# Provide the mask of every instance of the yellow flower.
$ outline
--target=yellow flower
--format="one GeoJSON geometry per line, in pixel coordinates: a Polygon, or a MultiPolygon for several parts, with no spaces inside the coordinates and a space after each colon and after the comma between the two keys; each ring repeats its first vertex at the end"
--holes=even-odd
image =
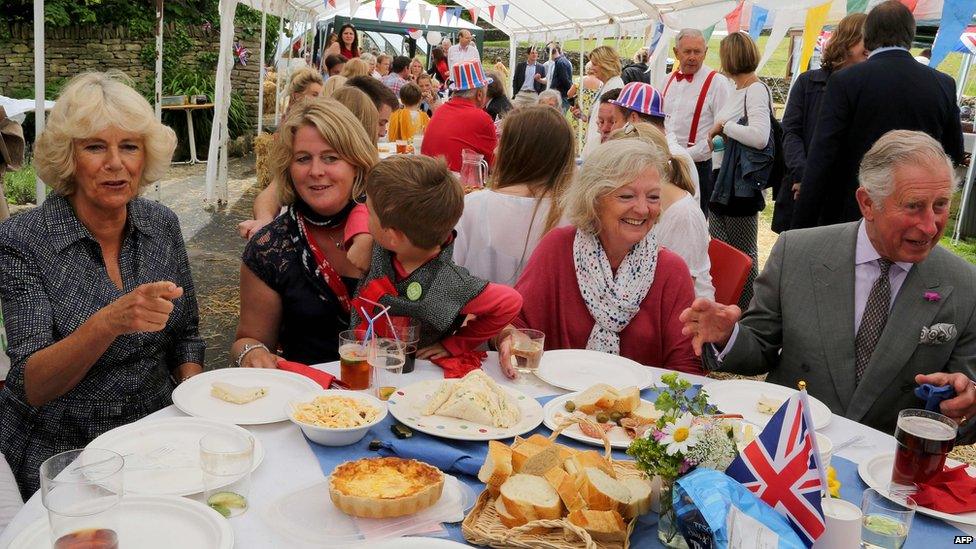
{"type": "Polygon", "coordinates": [[[836,471],[831,465],[827,469],[828,492],[830,496],[836,498],[840,498],[840,494],[839,492],[841,485],[840,481],[837,480],[836,475],[836,471]]]}

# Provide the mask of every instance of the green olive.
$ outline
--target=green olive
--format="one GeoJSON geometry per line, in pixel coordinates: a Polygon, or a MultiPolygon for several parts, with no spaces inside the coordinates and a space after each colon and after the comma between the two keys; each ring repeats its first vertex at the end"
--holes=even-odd
{"type": "Polygon", "coordinates": [[[575,411],[576,407],[575,403],[570,400],[565,402],[564,407],[566,411],[571,413],[575,411]]]}
{"type": "Polygon", "coordinates": [[[618,411],[614,411],[610,413],[610,420],[619,423],[619,422],[624,416],[625,415],[618,411]]]}
{"type": "Polygon", "coordinates": [[[596,421],[601,424],[604,423],[608,422],[609,418],[609,416],[604,412],[600,412],[596,414],[596,421]]]}

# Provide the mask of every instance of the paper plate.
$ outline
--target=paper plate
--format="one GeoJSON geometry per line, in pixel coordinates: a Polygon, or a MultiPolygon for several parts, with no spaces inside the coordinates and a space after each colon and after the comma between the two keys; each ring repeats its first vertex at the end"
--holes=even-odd
{"type": "Polygon", "coordinates": [[[222,368],[194,376],[181,383],[172,393],[173,405],[188,415],[242,425],[263,424],[285,421],[289,418],[285,412],[286,404],[294,398],[310,392],[320,390],[319,384],[307,377],[283,370],[256,368],[222,368]],[[241,386],[256,386],[265,387],[269,390],[265,396],[246,404],[237,404],[229,403],[210,395],[212,383],[219,381],[241,386]]]}
{"type": "Polygon", "coordinates": [[[454,383],[459,380],[429,380],[415,383],[397,390],[388,400],[388,412],[409,428],[441,438],[470,441],[500,440],[523,434],[536,428],[543,420],[543,408],[536,400],[517,390],[505,387],[500,387],[516,399],[521,415],[518,423],[508,428],[501,428],[473,423],[469,421],[436,415],[426,416],[421,413],[427,403],[442,383],[454,383]]]}
{"type": "MultiPolygon", "coordinates": [[[[137,547],[141,549],[197,548],[220,549],[231,549],[234,545],[234,533],[229,521],[204,504],[185,498],[169,496],[142,496],[126,495],[121,501],[118,509],[119,547],[137,547]]],[[[51,549],[49,521],[46,516],[29,525],[12,542],[8,549],[51,549]]]]}
{"type": "MultiPolygon", "coordinates": [[[[894,453],[883,453],[858,463],[858,473],[862,480],[871,488],[875,489],[888,499],[895,501],[889,494],[888,488],[891,478],[894,462],[894,453]]],[[[976,526],[976,512],[972,512],[957,514],[951,514],[938,511],[926,507],[918,506],[916,512],[943,520],[961,523],[976,526]]],[[[957,466],[962,463],[947,457],[946,465],[952,467],[957,466]]],[[[976,468],[969,466],[966,471],[972,476],[976,476],[976,468]]]]}
{"type": "Polygon", "coordinates": [[[371,544],[372,549],[440,549],[469,548],[470,546],[448,539],[423,537],[411,537],[409,536],[393,540],[389,540],[375,544],[371,544]]]}
{"type": "MultiPolygon", "coordinates": [[[[203,475],[199,461],[199,441],[203,436],[213,433],[236,433],[251,436],[246,430],[235,425],[201,418],[178,417],[139,421],[121,426],[105,433],[93,440],[87,447],[111,450],[125,457],[125,493],[184,496],[204,492],[203,475]]],[[[255,437],[252,471],[263,461],[265,451],[260,441],[255,437]]]]}
{"type": "MultiPolygon", "coordinates": [[[[298,545],[312,547],[358,547],[368,540],[370,548],[387,547],[383,542],[388,539],[393,544],[388,547],[436,547],[432,545],[410,545],[408,541],[415,538],[399,537],[417,531],[418,526],[460,522],[476,501],[477,496],[473,490],[453,476],[445,474],[445,482],[441,498],[431,507],[413,515],[383,519],[362,519],[348,516],[334,506],[329,494],[329,478],[278,498],[262,511],[262,517],[268,525],[288,540],[282,547],[298,545]],[[381,545],[374,545],[378,540],[381,545]]],[[[430,533],[429,528],[422,533],[430,533]]]]}
{"type": "Polygon", "coordinates": [[[652,385],[654,381],[653,373],[651,369],[632,360],[616,355],[588,350],[565,349],[561,350],[545,351],[536,375],[544,381],[554,386],[573,391],[582,391],[598,383],[605,383],[617,388],[636,386],[642,390],[652,385]]]}
{"type": "MultiPolygon", "coordinates": [[[[545,425],[555,432],[561,423],[556,415],[570,415],[564,408],[565,403],[577,397],[580,393],[572,393],[551,399],[543,408],[545,425]]],[[[580,429],[579,425],[573,425],[562,431],[559,435],[599,447],[604,447],[603,439],[586,436],[580,429]]],[[[626,449],[633,440],[628,436],[623,428],[616,426],[608,432],[608,437],[613,448],[626,449]]],[[[642,403],[654,404],[643,399],[642,403]]]]}
{"type": "MultiPolygon", "coordinates": [[[[797,391],[788,387],[764,382],[749,380],[731,380],[715,381],[707,384],[702,387],[708,394],[708,401],[724,413],[742,415],[744,420],[762,427],[766,425],[773,415],[759,412],[757,406],[759,399],[763,397],[780,401],[786,401],[797,391]]],[[[828,425],[832,418],[832,413],[828,407],[816,398],[809,396],[812,419],[816,430],[822,429],[828,425]]]]}

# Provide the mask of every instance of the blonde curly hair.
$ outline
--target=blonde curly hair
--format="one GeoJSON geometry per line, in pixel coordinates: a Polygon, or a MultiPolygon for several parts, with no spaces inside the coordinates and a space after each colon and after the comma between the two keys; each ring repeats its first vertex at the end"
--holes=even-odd
{"type": "Polygon", "coordinates": [[[69,196],[77,191],[75,149],[75,141],[89,138],[108,128],[116,128],[141,135],[144,143],[145,161],[139,188],[141,189],[161,179],[168,170],[177,141],[174,131],[156,120],[153,108],[142,96],[131,87],[129,78],[119,71],[83,73],[71,79],[61,93],[48,117],[46,127],[35,143],[34,163],[39,177],[58,195],[69,196]]]}

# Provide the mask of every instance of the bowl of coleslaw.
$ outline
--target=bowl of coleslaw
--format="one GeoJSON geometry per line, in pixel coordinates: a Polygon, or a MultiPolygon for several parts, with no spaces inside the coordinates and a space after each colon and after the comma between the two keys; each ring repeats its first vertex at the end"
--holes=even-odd
{"type": "Polygon", "coordinates": [[[338,390],[324,390],[305,394],[288,402],[285,410],[290,420],[299,427],[307,438],[318,444],[326,446],[344,446],[356,443],[364,437],[371,427],[382,421],[387,415],[387,404],[372,395],[356,391],[338,390]]]}

